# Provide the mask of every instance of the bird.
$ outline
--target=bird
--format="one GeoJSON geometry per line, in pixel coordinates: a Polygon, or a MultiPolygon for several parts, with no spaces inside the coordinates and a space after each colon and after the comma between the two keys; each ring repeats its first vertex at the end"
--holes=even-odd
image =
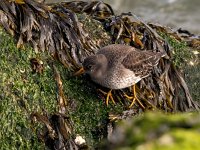
{"type": "Polygon", "coordinates": [[[161,52],[157,52],[150,50],[141,50],[134,47],[128,45],[118,44],[113,44],[106,46],[99,49],[96,54],[87,57],[83,60],[82,67],[76,74],[80,74],[84,72],[90,76],[91,80],[98,84],[111,90],[107,93],[106,102],[107,106],[110,98],[115,104],[111,91],[114,90],[122,89],[133,86],[133,100],[130,106],[134,104],[135,100],[139,101],[136,95],[135,88],[135,84],[144,78],[148,77],[151,73],[153,69],[158,63],[160,59],[166,55],[165,51],[161,52]]]}

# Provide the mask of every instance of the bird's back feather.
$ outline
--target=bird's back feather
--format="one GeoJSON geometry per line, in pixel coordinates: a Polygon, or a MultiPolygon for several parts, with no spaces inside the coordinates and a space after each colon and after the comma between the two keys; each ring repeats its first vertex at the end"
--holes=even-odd
{"type": "Polygon", "coordinates": [[[123,59],[122,64],[125,68],[129,69],[134,72],[136,76],[140,76],[142,78],[148,76],[151,71],[152,71],[153,67],[157,65],[162,56],[164,56],[164,53],[162,52],[155,52],[149,51],[151,50],[145,51],[133,50],[123,59]]]}

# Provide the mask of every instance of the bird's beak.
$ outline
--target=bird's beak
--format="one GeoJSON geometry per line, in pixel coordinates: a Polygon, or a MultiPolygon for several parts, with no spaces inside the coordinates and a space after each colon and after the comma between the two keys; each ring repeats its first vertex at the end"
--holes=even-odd
{"type": "Polygon", "coordinates": [[[74,76],[77,76],[82,74],[86,72],[85,71],[83,67],[81,67],[78,71],[74,73],[74,76]]]}

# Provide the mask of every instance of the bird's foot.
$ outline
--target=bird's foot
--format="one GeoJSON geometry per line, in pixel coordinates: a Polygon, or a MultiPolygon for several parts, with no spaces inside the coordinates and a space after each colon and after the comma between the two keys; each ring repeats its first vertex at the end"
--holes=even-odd
{"type": "Polygon", "coordinates": [[[134,96],[129,96],[126,94],[123,95],[127,98],[125,99],[127,99],[131,101],[132,101],[130,105],[129,106],[130,109],[135,103],[136,98],[132,97],[134,96]]]}
{"type": "Polygon", "coordinates": [[[134,84],[132,90],[133,88],[133,96],[129,96],[126,94],[123,95],[127,98],[127,99],[132,101],[130,105],[129,106],[130,109],[135,103],[136,102],[139,104],[142,109],[145,109],[144,105],[143,105],[137,97],[136,94],[135,86],[134,84]]]}
{"type": "Polygon", "coordinates": [[[115,103],[114,99],[112,95],[112,90],[111,90],[107,93],[103,91],[100,89],[97,90],[99,91],[105,95],[106,95],[106,103],[107,107],[108,105],[110,98],[115,105],[115,103]]]}

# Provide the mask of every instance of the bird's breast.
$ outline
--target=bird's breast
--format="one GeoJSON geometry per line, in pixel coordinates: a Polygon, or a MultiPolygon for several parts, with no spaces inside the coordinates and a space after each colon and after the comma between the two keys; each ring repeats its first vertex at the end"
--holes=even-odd
{"type": "Polygon", "coordinates": [[[106,87],[112,89],[122,89],[127,87],[131,87],[129,86],[133,85],[141,80],[142,79],[138,76],[134,76],[136,75],[131,71],[127,70],[116,69],[112,70],[111,70],[105,74],[104,75],[102,78],[97,79],[93,79],[93,81],[99,84],[104,87],[106,87]]]}

